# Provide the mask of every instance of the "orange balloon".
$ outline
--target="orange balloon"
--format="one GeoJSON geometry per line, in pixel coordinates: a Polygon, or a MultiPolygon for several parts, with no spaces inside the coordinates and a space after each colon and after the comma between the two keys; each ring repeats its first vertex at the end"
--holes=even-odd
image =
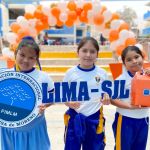
{"type": "Polygon", "coordinates": [[[57,18],[59,18],[59,16],[61,12],[59,8],[58,7],[54,7],[50,9],[52,10],[51,11],[52,15],[56,17],[57,18]]]}
{"type": "Polygon", "coordinates": [[[110,29],[110,27],[111,21],[107,21],[109,22],[105,23],[105,28],[110,29]]]}
{"type": "Polygon", "coordinates": [[[75,2],[73,1],[69,1],[67,5],[67,8],[71,10],[71,11],[75,11],[77,7],[75,2]]]}
{"type": "Polygon", "coordinates": [[[104,17],[100,14],[96,14],[98,15],[95,15],[93,19],[95,20],[93,20],[95,25],[101,25],[104,21],[104,17]]]}
{"type": "Polygon", "coordinates": [[[119,31],[124,30],[129,30],[129,25],[125,22],[121,24],[119,28],[119,31]]]}
{"type": "Polygon", "coordinates": [[[119,45],[116,49],[116,53],[119,57],[121,55],[123,50],[125,49],[125,45],[119,45]]]}
{"type": "Polygon", "coordinates": [[[74,22],[71,20],[67,20],[65,23],[66,26],[68,27],[72,27],[74,22]]]}
{"type": "Polygon", "coordinates": [[[116,20],[120,19],[120,15],[116,13],[112,13],[112,15],[111,22],[112,20],[116,20]]]}
{"type": "Polygon", "coordinates": [[[63,22],[58,19],[57,20],[56,26],[61,27],[64,25],[63,22]]]}
{"type": "Polygon", "coordinates": [[[41,10],[35,10],[34,15],[35,18],[40,19],[42,18],[44,14],[43,14],[41,10]]]}
{"type": "Polygon", "coordinates": [[[10,27],[12,31],[13,32],[17,33],[20,28],[21,28],[19,24],[15,22],[11,23],[10,27]]]}
{"type": "Polygon", "coordinates": [[[76,9],[76,13],[79,17],[80,16],[83,10],[82,8],[78,8],[76,9]]]}
{"type": "Polygon", "coordinates": [[[27,13],[25,13],[24,16],[27,20],[29,19],[33,19],[34,18],[33,14],[27,13]]]}
{"type": "Polygon", "coordinates": [[[111,30],[109,34],[109,41],[111,42],[117,40],[119,38],[119,34],[118,30],[111,30]]]}
{"type": "Polygon", "coordinates": [[[37,33],[41,33],[39,32],[42,31],[44,28],[45,30],[45,28],[44,24],[40,21],[37,21],[35,27],[35,28],[37,31],[37,33]]]}
{"type": "Polygon", "coordinates": [[[42,5],[39,5],[35,8],[38,10],[42,10],[42,5]]]}
{"type": "Polygon", "coordinates": [[[47,16],[43,14],[42,18],[40,19],[43,24],[48,24],[48,16],[47,16]]]}
{"type": "Polygon", "coordinates": [[[22,38],[29,35],[29,31],[28,31],[24,29],[19,29],[17,33],[19,39],[23,39],[22,38]]]}
{"type": "Polygon", "coordinates": [[[88,2],[83,5],[83,9],[84,11],[88,11],[92,9],[92,3],[88,2]]]}
{"type": "Polygon", "coordinates": [[[80,16],[79,15],[79,20],[84,23],[88,23],[87,13],[84,11],[83,10],[80,16]]]}
{"type": "Polygon", "coordinates": [[[69,11],[68,14],[68,19],[75,20],[77,19],[77,15],[75,11],[69,11]]]}
{"type": "Polygon", "coordinates": [[[136,43],[136,39],[134,38],[129,38],[127,39],[126,39],[125,43],[126,47],[131,45],[135,45],[136,43]]]}
{"type": "Polygon", "coordinates": [[[106,6],[102,6],[100,11],[101,13],[102,15],[104,11],[107,10],[106,6]]]}

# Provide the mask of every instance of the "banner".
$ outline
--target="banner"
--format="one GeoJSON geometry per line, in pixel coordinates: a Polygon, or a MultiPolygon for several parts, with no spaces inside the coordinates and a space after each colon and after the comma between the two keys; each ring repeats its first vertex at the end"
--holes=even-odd
{"type": "Polygon", "coordinates": [[[39,85],[34,79],[27,75],[23,73],[10,71],[0,72],[0,126],[13,128],[16,127],[20,127],[25,125],[32,121],[38,114],[38,110],[37,107],[42,101],[42,91],[39,85]]]}

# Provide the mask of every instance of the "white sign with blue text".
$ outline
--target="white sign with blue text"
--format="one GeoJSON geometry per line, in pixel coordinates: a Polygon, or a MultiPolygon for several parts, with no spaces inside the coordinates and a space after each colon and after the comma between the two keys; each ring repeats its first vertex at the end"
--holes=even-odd
{"type": "Polygon", "coordinates": [[[27,124],[33,120],[38,114],[38,110],[37,107],[42,101],[42,92],[41,88],[37,82],[34,79],[27,75],[23,73],[11,71],[0,72],[0,126],[11,128],[23,126],[27,124]]]}

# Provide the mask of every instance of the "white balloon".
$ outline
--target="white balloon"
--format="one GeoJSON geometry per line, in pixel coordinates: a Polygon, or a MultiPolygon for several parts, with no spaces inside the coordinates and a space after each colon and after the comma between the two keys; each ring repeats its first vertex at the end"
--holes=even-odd
{"type": "Polygon", "coordinates": [[[136,37],[134,33],[135,32],[129,31],[129,37],[131,38],[135,38],[136,37]]]}
{"type": "Polygon", "coordinates": [[[110,29],[104,29],[106,30],[102,31],[102,35],[106,38],[108,39],[110,31],[110,29]]]}
{"type": "Polygon", "coordinates": [[[66,10],[67,8],[67,3],[65,2],[59,2],[57,5],[57,6],[62,12],[66,10]]]}
{"type": "Polygon", "coordinates": [[[84,1],[82,0],[78,1],[77,2],[77,6],[78,8],[82,8],[84,4],[84,1]]]}
{"type": "Polygon", "coordinates": [[[9,51],[11,50],[7,47],[6,47],[2,49],[2,55],[5,57],[14,58],[14,52],[13,51],[9,51]]]}
{"type": "Polygon", "coordinates": [[[68,17],[69,16],[65,13],[61,13],[59,17],[60,21],[62,21],[64,23],[67,21],[68,17]]]}
{"type": "Polygon", "coordinates": [[[9,52],[11,50],[7,47],[6,47],[2,49],[2,54],[3,56],[9,52]]]}
{"type": "Polygon", "coordinates": [[[35,37],[37,36],[37,30],[35,28],[31,27],[30,26],[29,31],[30,36],[35,37]]]}
{"type": "Polygon", "coordinates": [[[95,28],[97,31],[101,31],[101,32],[105,30],[105,24],[104,23],[98,26],[95,26],[95,28]]]}
{"type": "Polygon", "coordinates": [[[119,34],[119,39],[121,39],[125,41],[129,36],[129,31],[127,30],[121,30],[119,34]]]}
{"type": "Polygon", "coordinates": [[[48,19],[48,24],[51,26],[55,26],[57,22],[56,18],[54,16],[50,15],[48,19]]]}
{"type": "Polygon", "coordinates": [[[43,5],[42,10],[42,11],[47,17],[49,15],[50,11],[50,6],[43,5]]]}
{"type": "Polygon", "coordinates": [[[93,18],[94,12],[93,14],[93,10],[89,10],[87,14],[87,18],[90,19],[88,18],[93,18]]]}
{"type": "Polygon", "coordinates": [[[16,20],[19,25],[23,28],[24,28],[28,27],[29,23],[28,25],[28,20],[24,17],[22,16],[17,17],[17,20],[16,20]]]}
{"type": "Polygon", "coordinates": [[[111,11],[107,10],[106,9],[103,13],[104,18],[104,22],[107,22],[111,20],[112,16],[112,15],[111,11]]]}
{"type": "Polygon", "coordinates": [[[10,32],[6,34],[6,40],[11,44],[15,44],[18,37],[17,34],[10,32]]]}
{"type": "Polygon", "coordinates": [[[89,10],[87,14],[88,22],[89,25],[93,25],[94,24],[93,19],[94,14],[93,10],[89,10]]]}
{"type": "Polygon", "coordinates": [[[101,9],[101,4],[96,2],[97,3],[93,3],[93,9],[92,9],[94,13],[95,14],[99,13],[101,9]]]}
{"type": "Polygon", "coordinates": [[[117,30],[117,28],[118,30],[122,22],[121,20],[113,20],[110,25],[111,29],[117,30]]]}
{"type": "Polygon", "coordinates": [[[110,47],[110,48],[113,52],[114,49],[115,51],[116,49],[119,44],[118,40],[111,42],[110,47]]]}
{"type": "Polygon", "coordinates": [[[143,45],[138,43],[134,45],[137,47],[142,51],[143,51],[143,45]]]}
{"type": "Polygon", "coordinates": [[[33,14],[35,12],[36,8],[34,5],[30,4],[28,5],[26,5],[25,8],[25,13],[28,13],[33,14]]]}
{"type": "Polygon", "coordinates": [[[20,22],[25,19],[25,17],[23,16],[18,16],[16,20],[17,23],[21,23],[20,22]]]}
{"type": "Polygon", "coordinates": [[[37,20],[38,19],[29,19],[28,22],[29,26],[34,27],[35,27],[37,20]]]}
{"type": "Polygon", "coordinates": [[[7,54],[9,58],[14,58],[14,52],[13,51],[9,51],[9,53],[7,54]]]}

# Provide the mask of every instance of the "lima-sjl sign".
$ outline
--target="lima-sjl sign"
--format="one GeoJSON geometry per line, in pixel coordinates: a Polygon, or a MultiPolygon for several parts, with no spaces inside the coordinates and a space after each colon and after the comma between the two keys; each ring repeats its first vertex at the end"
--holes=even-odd
{"type": "Polygon", "coordinates": [[[34,79],[27,75],[23,73],[10,71],[5,71],[7,72],[1,72],[0,75],[0,126],[12,128],[16,127],[20,127],[23,126],[27,124],[37,117],[38,113],[38,108],[37,110],[38,105],[42,102],[42,92],[41,88],[37,82],[34,79]]]}
{"type": "Polygon", "coordinates": [[[11,71],[0,72],[0,126],[12,128],[16,127],[20,127],[25,125],[29,123],[38,116],[38,104],[39,106],[42,102],[45,103],[62,103],[72,101],[86,101],[90,100],[91,93],[92,94],[98,94],[100,99],[103,95],[104,93],[108,93],[109,95],[112,99],[121,98],[128,98],[129,96],[129,90],[125,88],[125,80],[117,80],[113,82],[107,80],[102,82],[103,83],[98,86],[102,86],[99,88],[95,87],[94,89],[90,89],[90,86],[88,86],[88,82],[56,82],[55,85],[55,89],[53,93],[48,93],[47,90],[48,85],[46,83],[42,83],[42,87],[31,77],[28,75],[23,73],[11,71]]]}

